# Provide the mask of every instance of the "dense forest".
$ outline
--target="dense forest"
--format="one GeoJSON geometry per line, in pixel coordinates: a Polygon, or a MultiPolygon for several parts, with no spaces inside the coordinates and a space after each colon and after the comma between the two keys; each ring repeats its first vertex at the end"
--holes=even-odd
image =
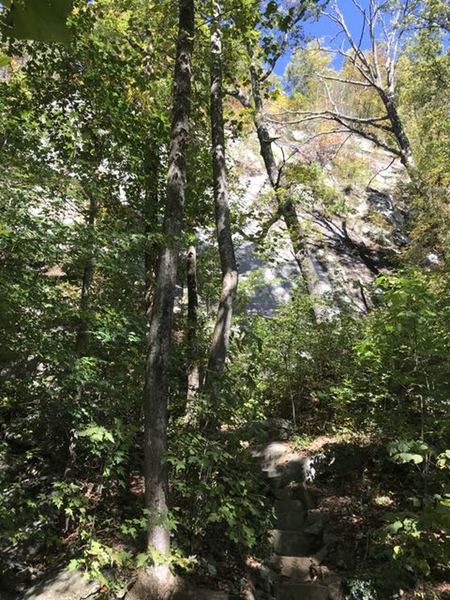
{"type": "Polygon", "coordinates": [[[77,600],[84,598],[233,600],[363,600],[448,598],[450,499],[449,391],[450,387],[450,6],[446,0],[16,0],[0,3],[0,599],[77,600]]]}

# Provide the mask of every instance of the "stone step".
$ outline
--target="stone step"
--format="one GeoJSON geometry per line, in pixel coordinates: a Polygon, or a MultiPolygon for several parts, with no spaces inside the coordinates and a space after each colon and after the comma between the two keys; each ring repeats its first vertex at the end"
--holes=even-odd
{"type": "Polygon", "coordinates": [[[302,531],[304,527],[305,516],[303,512],[282,512],[275,514],[275,525],[278,530],[302,531]]]}
{"type": "Polygon", "coordinates": [[[272,494],[274,495],[276,499],[285,500],[289,499],[300,500],[306,509],[313,509],[317,504],[317,493],[304,483],[298,483],[286,486],[279,486],[276,478],[269,481],[272,494]]]}
{"type": "Polygon", "coordinates": [[[269,532],[269,539],[275,553],[279,555],[290,556],[307,556],[313,552],[314,552],[315,541],[313,537],[301,531],[295,530],[284,530],[276,529],[269,532]]]}
{"type": "Polygon", "coordinates": [[[298,500],[291,500],[275,500],[274,505],[275,519],[276,529],[285,530],[299,530],[303,528],[305,517],[305,512],[303,508],[303,504],[298,500]]]}
{"type": "Polygon", "coordinates": [[[274,508],[276,513],[291,512],[303,512],[304,510],[303,503],[298,499],[276,499],[274,503],[274,508]]]}
{"type": "Polygon", "coordinates": [[[329,600],[329,592],[327,587],[316,583],[292,583],[281,583],[276,586],[275,596],[276,600],[329,600]]]}
{"type": "Polygon", "coordinates": [[[274,441],[267,445],[254,448],[251,451],[252,456],[256,462],[260,464],[263,469],[268,465],[274,464],[277,461],[281,460],[283,456],[290,452],[290,447],[288,442],[282,441],[274,441]]]}
{"type": "Polygon", "coordinates": [[[278,570],[281,576],[289,578],[295,581],[303,582],[310,581],[315,574],[314,569],[319,567],[318,562],[313,557],[283,556],[274,555],[271,560],[271,565],[274,569],[278,570]]]}
{"type": "Polygon", "coordinates": [[[311,509],[306,513],[304,530],[306,534],[307,533],[315,535],[319,535],[323,532],[325,525],[329,519],[329,515],[323,512],[319,509],[311,509]]]}
{"type": "MultiPolygon", "coordinates": [[[[98,581],[86,579],[84,573],[80,570],[69,571],[66,567],[57,571],[50,572],[44,575],[44,577],[32,586],[20,596],[24,600],[72,600],[75,598],[85,598],[96,595],[99,591],[101,587],[98,581]]],[[[0,592],[0,599],[2,595],[0,592]]]]}
{"type": "Polygon", "coordinates": [[[283,487],[292,482],[301,482],[305,481],[309,463],[309,459],[296,454],[289,454],[277,460],[277,459],[269,461],[262,465],[262,472],[268,479],[273,481],[271,483],[277,487],[283,487]]]}
{"type": "Polygon", "coordinates": [[[231,600],[229,594],[225,592],[217,591],[204,588],[197,588],[193,593],[193,599],[195,596],[195,600],[231,600]]]}

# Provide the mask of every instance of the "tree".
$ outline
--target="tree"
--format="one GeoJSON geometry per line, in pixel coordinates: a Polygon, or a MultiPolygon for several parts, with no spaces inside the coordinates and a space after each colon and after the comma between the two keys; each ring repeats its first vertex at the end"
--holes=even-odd
{"type": "Polygon", "coordinates": [[[190,423],[195,409],[195,398],[200,388],[200,373],[198,349],[198,295],[197,272],[197,255],[195,245],[190,245],[187,251],[186,266],[186,278],[188,303],[187,312],[187,332],[186,341],[188,352],[187,387],[187,399],[185,420],[190,423]]]}
{"type": "Polygon", "coordinates": [[[450,55],[446,49],[440,31],[434,28],[422,28],[407,48],[400,65],[399,74],[399,90],[402,109],[409,117],[410,136],[413,144],[417,171],[420,175],[420,185],[413,185],[408,191],[408,201],[410,205],[410,234],[412,242],[408,247],[408,256],[413,264],[429,264],[430,259],[436,261],[433,268],[445,269],[450,251],[448,213],[447,209],[450,175],[448,167],[450,160],[450,113],[446,99],[450,93],[450,55]]]}
{"type": "MultiPolygon", "coordinates": [[[[230,93],[239,100],[243,106],[252,110],[254,126],[258,137],[260,152],[263,159],[270,184],[274,192],[278,208],[278,217],[283,217],[289,234],[298,266],[307,287],[312,297],[320,300],[314,304],[313,309],[316,319],[320,321],[326,317],[326,309],[322,304],[323,296],[327,289],[323,284],[314,264],[312,256],[306,242],[288,181],[285,176],[286,162],[284,158],[278,165],[273,149],[274,139],[271,134],[269,121],[267,117],[264,105],[264,98],[265,88],[277,61],[287,47],[291,36],[295,37],[298,33],[299,22],[304,18],[311,7],[311,2],[298,3],[295,10],[290,9],[284,17],[282,28],[283,34],[282,40],[275,44],[269,35],[264,39],[262,58],[258,53],[258,48],[247,43],[249,80],[250,84],[250,97],[242,90],[237,87],[230,93]],[[262,65],[264,58],[267,66],[262,65]],[[270,50],[264,51],[265,46],[270,50]]],[[[276,12],[275,23],[270,20],[271,12],[269,11],[268,23],[275,29],[280,14],[276,12]]],[[[276,220],[271,220],[272,225],[276,220]]]]}
{"type": "MultiPolygon", "coordinates": [[[[98,581],[106,595],[127,587],[138,571],[138,585],[126,597],[164,597],[173,585],[169,568],[195,567],[191,580],[222,584],[235,593],[248,568],[262,562],[271,517],[265,483],[256,473],[249,448],[266,442],[267,432],[254,424],[273,417],[293,420],[296,446],[317,433],[329,452],[330,432],[344,448],[348,437],[375,445],[365,472],[372,515],[383,517],[377,499],[396,494],[388,514],[398,513],[407,525],[389,535],[396,564],[405,563],[409,577],[447,564],[438,510],[447,503],[441,471],[449,465],[445,434],[450,354],[448,193],[449,181],[449,56],[440,36],[445,4],[439,0],[416,3],[417,14],[397,64],[396,100],[400,116],[408,115],[407,134],[414,151],[416,179],[400,182],[396,190],[410,210],[404,224],[409,244],[388,264],[375,237],[380,230],[388,246],[391,230],[383,218],[391,204],[374,197],[369,218],[352,212],[361,191],[359,176],[381,153],[348,164],[330,157],[331,140],[325,138],[326,166],[285,150],[297,135],[279,141],[268,112],[288,107],[333,112],[332,100],[355,119],[376,118],[385,105],[349,58],[338,72],[329,66],[329,54],[315,43],[297,51],[290,78],[301,93],[285,96],[273,72],[277,59],[301,36],[301,22],[314,2],[230,0],[204,2],[194,24],[193,1],[76,0],[70,18],[71,36],[66,45],[24,40],[2,40],[0,60],[0,313],[0,464],[0,586],[30,572],[30,580],[67,559],[98,581]],[[251,228],[265,232],[276,220],[283,220],[307,286],[294,286],[291,299],[268,319],[236,306],[237,272],[232,233],[233,222],[249,224],[247,208],[238,202],[229,207],[229,188],[265,178],[274,214],[265,216],[265,193],[256,199],[262,207],[251,212],[251,228]],[[317,222],[320,240],[347,269],[359,270],[361,260],[378,279],[379,293],[367,299],[370,315],[353,315],[350,305],[317,326],[323,315],[318,302],[312,314],[310,294],[316,296],[315,249],[307,226],[317,222]],[[404,460],[414,502],[370,463],[383,464],[385,438],[394,437],[388,451],[396,462],[404,460]],[[227,137],[239,136],[243,157],[224,147],[227,137]],[[265,165],[253,160],[254,138],[265,165]],[[244,104],[221,96],[235,82],[232,94],[244,104]],[[224,159],[237,160],[230,179],[224,159]],[[200,383],[199,368],[208,366],[207,380],[200,383]],[[421,511],[423,517],[420,532],[412,520],[421,511]]],[[[397,148],[394,135],[358,121],[362,132],[377,135],[382,143],[397,148]]],[[[258,276],[257,269],[243,284],[242,304],[258,276]]],[[[380,29],[376,34],[379,58],[384,57],[380,29]]],[[[305,490],[294,486],[284,491],[296,496],[305,490]]],[[[314,114],[309,121],[328,131],[314,114]]],[[[258,242],[259,231],[247,239],[258,242]]]]}
{"type": "Polygon", "coordinates": [[[213,16],[211,30],[211,73],[210,110],[212,146],[213,183],[216,228],[218,245],[222,274],[222,287],[218,311],[209,354],[205,388],[209,388],[223,371],[228,348],[231,329],[232,317],[238,282],[238,274],[231,231],[225,153],[225,140],[223,106],[222,55],[222,41],[221,22],[223,9],[221,2],[213,0],[213,16]]]}
{"type": "Polygon", "coordinates": [[[194,4],[192,0],[179,0],[179,24],[174,79],[172,115],[172,127],[168,165],[165,212],[163,230],[164,240],[161,245],[160,255],[149,324],[148,349],[144,398],[145,432],[144,449],[145,499],[148,516],[147,547],[156,562],[147,572],[145,585],[149,585],[155,598],[163,598],[168,594],[169,574],[170,531],[168,521],[167,482],[167,467],[165,461],[167,443],[168,366],[173,314],[174,299],[186,187],[186,154],[189,131],[189,118],[191,83],[191,66],[194,38],[194,4]]]}
{"type": "Polygon", "coordinates": [[[315,41],[307,44],[306,47],[298,47],[294,49],[292,57],[286,68],[284,76],[287,86],[288,92],[295,95],[295,102],[306,103],[310,106],[315,104],[321,95],[321,86],[316,74],[322,72],[329,67],[330,59],[329,55],[321,51],[318,43],[315,41]]]}
{"type": "Polygon", "coordinates": [[[398,62],[411,31],[412,23],[417,22],[417,13],[422,8],[421,3],[396,1],[392,3],[387,3],[381,0],[370,0],[368,8],[364,8],[357,0],[352,0],[355,9],[361,16],[361,25],[358,37],[353,34],[337,2],[332,3],[331,10],[322,12],[338,30],[334,40],[342,39],[342,46],[331,47],[319,45],[321,51],[342,58],[345,65],[351,65],[353,72],[348,77],[340,73],[326,72],[319,74],[327,91],[329,108],[317,112],[309,111],[298,111],[300,119],[290,123],[302,123],[313,120],[326,120],[334,122],[351,132],[367,139],[398,157],[406,168],[411,171],[414,165],[410,140],[399,111],[397,87],[398,81],[397,72],[398,62]],[[382,110],[379,114],[359,116],[350,114],[340,107],[327,85],[331,82],[351,87],[356,91],[363,89],[368,89],[379,98],[382,110]],[[367,36],[369,48],[365,49],[362,44],[367,36]]]}

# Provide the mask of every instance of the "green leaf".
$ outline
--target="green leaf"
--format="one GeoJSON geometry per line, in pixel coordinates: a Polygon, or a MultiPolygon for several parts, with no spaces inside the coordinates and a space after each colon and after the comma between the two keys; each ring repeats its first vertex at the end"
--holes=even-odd
{"type": "Polygon", "coordinates": [[[415,464],[420,464],[424,460],[423,456],[419,455],[420,454],[405,453],[401,453],[394,455],[394,458],[395,462],[402,463],[408,463],[412,462],[415,464]]]}
{"type": "Polygon", "coordinates": [[[68,565],[68,569],[69,571],[73,571],[77,570],[81,563],[82,562],[78,559],[71,559],[68,565]]]}
{"type": "Polygon", "coordinates": [[[387,526],[387,531],[389,531],[391,533],[395,534],[403,528],[403,522],[401,521],[396,521],[387,526]]]}
{"type": "Polygon", "coordinates": [[[136,556],[136,560],[135,563],[137,568],[141,567],[149,563],[150,557],[147,553],[140,553],[136,556]]]}
{"type": "Polygon", "coordinates": [[[1,52],[0,53],[0,68],[2,68],[10,64],[11,62],[11,57],[1,52]]]}
{"type": "Polygon", "coordinates": [[[8,36],[19,39],[30,39],[38,41],[68,43],[70,39],[70,31],[66,23],[72,8],[72,0],[23,0],[19,2],[17,0],[12,3],[11,8],[7,16],[7,25],[3,28],[3,32],[8,36]]]}
{"type": "Polygon", "coordinates": [[[81,431],[77,432],[78,437],[86,437],[95,442],[98,441],[108,441],[114,444],[114,437],[112,433],[102,426],[97,425],[94,423],[85,429],[81,431]]]}

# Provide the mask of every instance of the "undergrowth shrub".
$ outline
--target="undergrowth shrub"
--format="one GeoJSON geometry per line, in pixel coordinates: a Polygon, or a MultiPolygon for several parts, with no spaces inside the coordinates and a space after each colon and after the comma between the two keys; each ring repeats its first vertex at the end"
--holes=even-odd
{"type": "Polygon", "coordinates": [[[249,552],[263,558],[268,550],[266,535],[271,523],[271,513],[260,476],[246,444],[241,441],[239,434],[230,431],[219,433],[216,438],[207,437],[198,431],[178,431],[167,459],[172,471],[171,488],[173,512],[177,530],[176,538],[185,555],[198,555],[201,566],[209,573],[215,569],[214,562],[235,561],[249,552]]]}

